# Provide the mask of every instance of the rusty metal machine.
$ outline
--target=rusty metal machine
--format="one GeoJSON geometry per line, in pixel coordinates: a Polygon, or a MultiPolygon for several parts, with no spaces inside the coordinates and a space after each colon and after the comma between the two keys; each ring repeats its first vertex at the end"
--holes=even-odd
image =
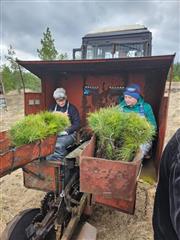
{"type": "Polygon", "coordinates": [[[46,139],[45,141],[37,142],[29,146],[24,146],[14,150],[8,149],[9,143],[6,133],[0,133],[0,140],[1,151],[0,156],[0,175],[1,177],[20,167],[23,169],[24,181],[25,187],[41,190],[47,192],[41,203],[41,208],[29,209],[24,211],[12,220],[3,233],[3,239],[7,240],[23,239],[21,240],[86,239],[95,239],[94,231],[89,231],[88,236],[85,237],[74,235],[74,231],[83,214],[90,215],[93,213],[93,208],[94,204],[102,204],[133,215],[135,208],[137,182],[141,168],[141,160],[139,155],[136,156],[133,162],[128,163],[112,161],[105,159],[99,159],[94,156],[96,141],[95,137],[88,134],[86,123],[86,119],[87,113],[103,107],[114,105],[118,104],[118,100],[125,86],[130,83],[137,83],[141,86],[142,94],[146,101],[150,103],[153,109],[158,125],[158,133],[153,145],[151,160],[154,164],[157,174],[165,135],[169,96],[171,86],[172,72],[172,67],[174,55],[128,58],[70,61],[18,61],[19,64],[40,78],[42,85],[42,93],[25,93],[25,115],[30,114],[45,110],[54,102],[52,96],[55,88],[62,87],[66,89],[69,101],[73,103],[78,109],[80,113],[82,124],[79,143],[75,146],[69,149],[69,154],[61,161],[52,162],[46,161],[43,157],[48,155],[53,149],[55,138],[46,139]]]}

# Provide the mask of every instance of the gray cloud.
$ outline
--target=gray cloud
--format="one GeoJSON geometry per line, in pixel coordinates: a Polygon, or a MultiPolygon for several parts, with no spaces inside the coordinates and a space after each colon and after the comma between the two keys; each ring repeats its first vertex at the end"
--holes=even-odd
{"type": "Polygon", "coordinates": [[[74,47],[80,47],[81,43],[81,38],[88,32],[95,29],[103,27],[110,27],[129,24],[141,23],[148,27],[153,33],[153,55],[177,53],[176,61],[180,61],[179,57],[180,47],[180,5],[179,1],[122,1],[69,1],[16,1],[5,1],[1,0],[2,14],[1,15],[2,26],[1,41],[3,45],[8,47],[11,43],[15,49],[33,56],[37,57],[36,49],[40,47],[40,41],[46,28],[49,27],[55,40],[55,45],[58,51],[71,52],[74,47]]]}

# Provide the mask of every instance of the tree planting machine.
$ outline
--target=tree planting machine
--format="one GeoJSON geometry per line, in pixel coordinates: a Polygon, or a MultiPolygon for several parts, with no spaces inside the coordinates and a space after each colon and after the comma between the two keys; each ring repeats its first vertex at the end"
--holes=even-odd
{"type": "Polygon", "coordinates": [[[75,145],[70,147],[67,155],[62,161],[48,161],[44,158],[54,151],[56,136],[52,136],[46,139],[16,148],[11,148],[7,132],[0,132],[0,176],[2,177],[21,167],[23,171],[24,186],[28,188],[39,190],[46,192],[40,208],[27,209],[17,215],[7,226],[2,235],[2,240],[41,240],[96,239],[96,229],[87,223],[80,228],[79,224],[83,216],[92,216],[94,204],[101,204],[129,214],[133,214],[135,209],[137,181],[140,174],[142,163],[141,157],[138,153],[132,162],[113,161],[108,159],[100,159],[95,156],[96,144],[96,138],[88,129],[86,118],[88,113],[104,107],[117,105],[120,97],[125,87],[131,83],[137,83],[141,86],[143,98],[152,105],[158,126],[158,131],[153,143],[150,162],[152,161],[157,174],[165,135],[169,96],[171,87],[172,73],[172,67],[174,55],[166,55],[164,56],[152,56],[128,58],[79,60],[53,61],[18,61],[18,64],[37,76],[41,79],[42,91],[39,93],[24,93],[25,115],[37,113],[46,110],[49,106],[53,104],[53,91],[58,87],[62,87],[66,89],[69,101],[77,107],[80,113],[81,121],[81,128],[79,132],[79,139],[75,145]],[[78,228],[82,230],[77,231],[78,228]]]}

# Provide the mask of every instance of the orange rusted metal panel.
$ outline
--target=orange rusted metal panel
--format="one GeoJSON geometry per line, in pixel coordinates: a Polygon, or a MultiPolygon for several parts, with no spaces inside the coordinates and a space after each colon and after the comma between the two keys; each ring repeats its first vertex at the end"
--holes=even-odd
{"type": "Polygon", "coordinates": [[[2,153],[2,152],[7,150],[8,149],[10,144],[10,140],[8,136],[8,131],[2,131],[4,132],[0,132],[0,153],[2,153]]]}
{"type": "Polygon", "coordinates": [[[45,157],[45,156],[49,155],[54,152],[56,142],[57,136],[55,135],[51,136],[50,136],[43,140],[41,140],[40,149],[40,155],[41,157],[45,157]]]}
{"type": "Polygon", "coordinates": [[[25,93],[24,95],[25,115],[38,113],[39,112],[45,110],[45,103],[44,94],[42,93],[25,93]]]}
{"type": "Polygon", "coordinates": [[[138,159],[138,155],[133,162],[128,162],[116,161],[93,157],[94,153],[95,145],[95,136],[93,136],[90,141],[81,154],[80,159],[80,191],[85,192],[92,193],[95,197],[95,201],[102,204],[121,210],[125,212],[133,213],[135,204],[136,195],[136,191],[137,181],[141,165],[141,159],[138,159]]]}
{"type": "Polygon", "coordinates": [[[159,128],[158,138],[156,151],[155,158],[155,163],[157,176],[158,176],[158,172],[157,169],[159,169],[160,161],[161,156],[163,148],[166,130],[167,118],[167,113],[169,113],[165,110],[168,109],[169,97],[163,97],[161,104],[161,108],[159,114],[159,120],[158,124],[159,128]]]}
{"type": "Polygon", "coordinates": [[[137,177],[137,173],[141,163],[139,161],[136,163],[127,163],[119,161],[107,160],[108,159],[82,157],[80,165],[80,188],[81,192],[85,192],[92,193],[96,195],[100,195],[107,198],[112,198],[130,200],[134,199],[134,190],[136,185],[137,177]]]}
{"type": "Polygon", "coordinates": [[[13,164],[12,159],[14,159],[13,154],[13,152],[11,151],[7,151],[9,152],[6,152],[2,154],[0,154],[0,177],[1,177],[7,174],[11,171],[12,168],[13,170],[12,166],[13,164]]]}
{"type": "Polygon", "coordinates": [[[96,139],[95,135],[93,135],[90,140],[90,141],[85,147],[81,153],[80,156],[80,163],[81,161],[84,156],[89,157],[93,157],[95,152],[96,139]]]}
{"type": "Polygon", "coordinates": [[[119,210],[126,213],[133,214],[134,214],[135,209],[136,195],[136,188],[135,186],[134,193],[132,196],[132,200],[128,201],[128,200],[121,199],[109,198],[102,197],[104,196],[97,195],[93,198],[95,198],[95,202],[103,205],[108,206],[117,210],[119,210]]]}
{"type": "Polygon", "coordinates": [[[0,177],[1,177],[20,167],[22,167],[32,161],[40,157],[44,157],[54,152],[55,145],[56,141],[56,136],[51,136],[47,138],[46,139],[29,144],[24,145],[16,148],[10,148],[6,151],[1,153],[0,156],[0,177]]]}
{"type": "Polygon", "coordinates": [[[0,154],[0,177],[4,176],[5,175],[12,170],[17,168],[23,166],[34,159],[37,159],[39,155],[40,149],[39,145],[40,146],[39,142],[35,142],[37,143],[27,144],[29,145],[24,145],[20,147],[9,150],[4,153],[0,154]]]}
{"type": "MultiPolygon", "coordinates": [[[[28,188],[44,191],[54,191],[56,190],[56,186],[57,174],[57,172],[59,176],[59,172],[57,168],[53,166],[50,166],[46,160],[37,160],[35,161],[30,163],[23,168],[24,186],[28,188]]],[[[60,180],[58,184],[59,186],[60,184],[60,180]]]]}

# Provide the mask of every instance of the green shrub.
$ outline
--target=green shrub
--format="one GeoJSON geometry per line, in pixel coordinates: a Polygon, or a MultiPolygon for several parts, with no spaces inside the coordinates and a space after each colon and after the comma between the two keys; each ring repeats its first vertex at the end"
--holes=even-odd
{"type": "Polygon", "coordinates": [[[180,62],[179,64],[178,62],[174,64],[173,71],[173,81],[179,82],[180,80],[180,62]]]}
{"type": "Polygon", "coordinates": [[[97,156],[102,157],[113,160],[131,161],[134,157],[141,144],[151,141],[155,132],[154,128],[150,125],[146,119],[142,117],[138,114],[133,112],[131,113],[125,113],[120,111],[118,107],[111,107],[107,108],[103,108],[98,111],[89,114],[88,121],[89,127],[93,130],[97,137],[97,156]]]}
{"type": "Polygon", "coordinates": [[[33,142],[37,140],[43,139],[49,136],[65,130],[70,124],[70,122],[67,116],[59,114],[55,114],[50,112],[41,112],[41,113],[34,115],[29,115],[24,118],[13,125],[10,130],[10,137],[12,142],[15,146],[19,146],[33,142]]]}

